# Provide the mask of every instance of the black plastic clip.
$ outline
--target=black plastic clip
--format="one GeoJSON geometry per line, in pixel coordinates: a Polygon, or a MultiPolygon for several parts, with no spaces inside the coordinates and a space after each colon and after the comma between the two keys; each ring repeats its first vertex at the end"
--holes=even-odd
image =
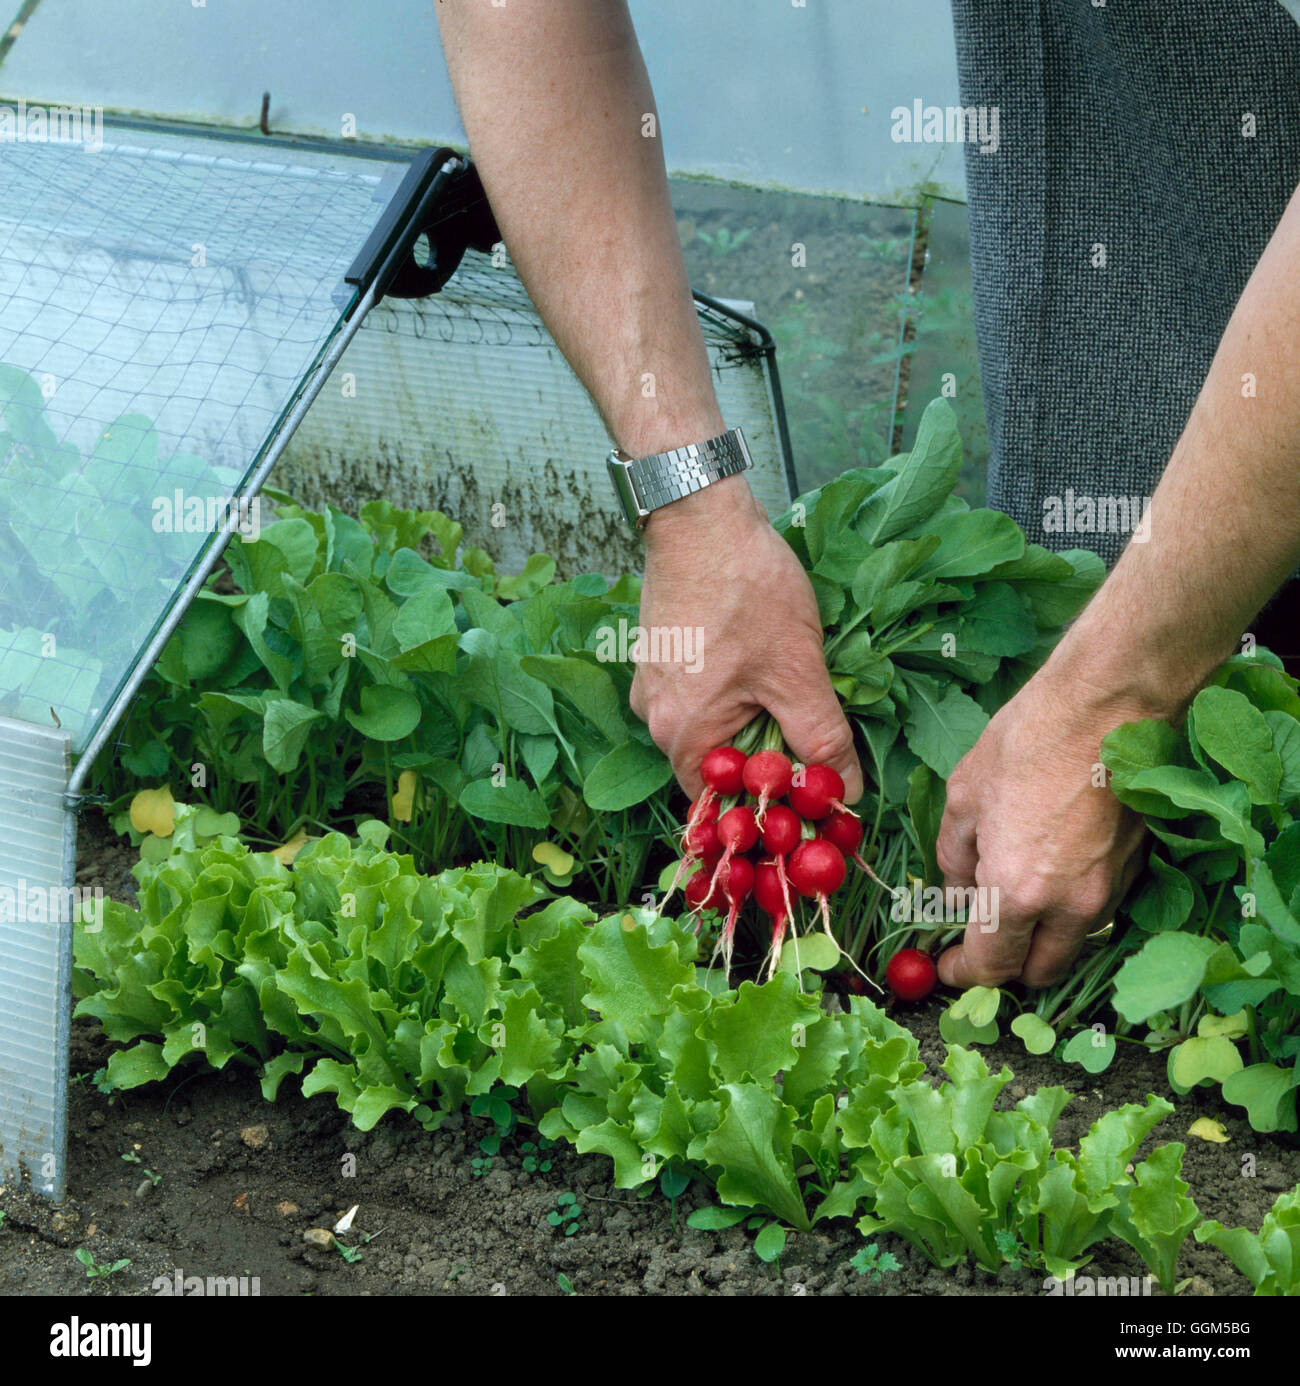
{"type": "Polygon", "coordinates": [[[468,247],[486,254],[501,238],[477,172],[470,161],[450,148],[422,150],[411,163],[404,179],[344,278],[363,295],[373,284],[376,303],[381,297],[420,298],[440,291],[455,271],[468,247]],[[419,263],[414,254],[419,237],[426,236],[430,250],[427,263],[419,263]]]}

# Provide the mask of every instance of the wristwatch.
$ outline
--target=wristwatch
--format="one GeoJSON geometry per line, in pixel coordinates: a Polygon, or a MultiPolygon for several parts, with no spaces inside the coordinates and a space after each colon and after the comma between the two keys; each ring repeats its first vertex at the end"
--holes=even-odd
{"type": "Polygon", "coordinates": [[[632,458],[617,447],[608,454],[607,465],[618,499],[629,524],[640,528],[653,511],[696,492],[711,484],[749,469],[753,464],[741,430],[736,427],[706,441],[639,458],[632,458]]]}

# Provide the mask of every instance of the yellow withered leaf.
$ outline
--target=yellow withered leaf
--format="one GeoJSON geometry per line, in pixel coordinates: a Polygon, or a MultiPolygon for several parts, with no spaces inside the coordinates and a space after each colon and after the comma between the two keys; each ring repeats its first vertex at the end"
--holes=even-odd
{"type": "Polygon", "coordinates": [[[165,786],[139,791],[132,799],[129,812],[131,825],[139,833],[152,833],[159,837],[170,837],[175,827],[174,801],[169,787],[165,786]]]}
{"type": "Polygon", "coordinates": [[[410,822],[414,811],[416,794],[418,787],[418,776],[415,770],[407,769],[400,773],[397,786],[391,798],[391,816],[394,821],[410,822]]]}
{"type": "Polygon", "coordinates": [[[1215,1143],[1226,1143],[1231,1139],[1224,1126],[1218,1121],[1208,1117],[1202,1117],[1195,1121],[1188,1129],[1187,1135],[1196,1136],[1205,1141],[1215,1143]]]}
{"type": "Polygon", "coordinates": [[[555,875],[561,877],[567,876],[572,870],[574,865],[574,857],[552,842],[542,842],[535,845],[532,851],[533,859],[547,868],[555,875]]]}
{"type": "Polygon", "coordinates": [[[304,829],[300,829],[296,834],[278,848],[272,850],[270,854],[276,858],[287,867],[292,865],[296,857],[301,850],[311,839],[304,829]]]}

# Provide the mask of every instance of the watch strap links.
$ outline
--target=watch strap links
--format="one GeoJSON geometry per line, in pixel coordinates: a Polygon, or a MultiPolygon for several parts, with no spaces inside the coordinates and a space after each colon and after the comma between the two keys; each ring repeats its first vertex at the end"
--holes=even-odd
{"type": "Polygon", "coordinates": [[[711,484],[749,469],[753,465],[741,428],[734,428],[702,443],[692,444],[640,458],[632,458],[615,447],[608,456],[608,470],[629,524],[642,525],[653,511],[705,488],[711,484]]]}

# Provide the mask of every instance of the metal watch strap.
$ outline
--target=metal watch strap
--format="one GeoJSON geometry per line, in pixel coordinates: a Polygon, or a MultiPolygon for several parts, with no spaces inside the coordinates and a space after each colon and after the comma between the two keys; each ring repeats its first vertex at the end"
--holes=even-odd
{"type": "Polygon", "coordinates": [[[608,456],[608,469],[625,515],[630,524],[641,526],[653,511],[696,492],[713,483],[749,469],[752,463],[741,429],[735,428],[706,441],[635,459],[615,447],[608,456]]]}

